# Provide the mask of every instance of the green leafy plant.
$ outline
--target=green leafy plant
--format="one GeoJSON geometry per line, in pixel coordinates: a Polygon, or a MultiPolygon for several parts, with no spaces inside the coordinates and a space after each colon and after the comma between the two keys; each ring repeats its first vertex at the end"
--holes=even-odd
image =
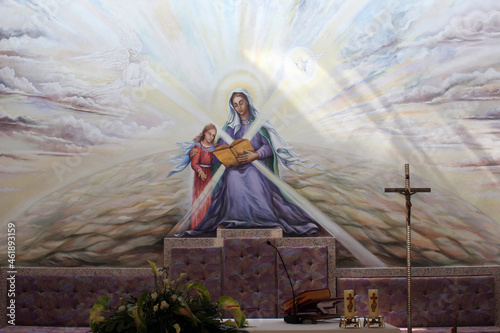
{"type": "Polygon", "coordinates": [[[181,286],[181,282],[186,274],[182,273],[176,281],[170,281],[168,277],[168,270],[164,268],[159,270],[155,263],[148,260],[154,275],[154,287],[144,291],[138,298],[131,296],[121,300],[120,304],[114,311],[110,311],[109,306],[110,297],[106,295],[101,296],[95,303],[91,309],[89,319],[90,328],[93,333],[118,332],[130,333],[134,332],[145,333],[216,332],[236,330],[247,325],[245,316],[242,312],[237,301],[230,297],[222,295],[217,302],[212,303],[209,292],[203,284],[196,282],[187,282],[181,286]],[[234,319],[222,320],[223,316],[226,310],[232,315],[234,319]]]}

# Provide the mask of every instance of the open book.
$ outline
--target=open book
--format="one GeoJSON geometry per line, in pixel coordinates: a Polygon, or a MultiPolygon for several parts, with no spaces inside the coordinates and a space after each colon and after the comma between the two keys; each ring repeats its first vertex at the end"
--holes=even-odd
{"type": "Polygon", "coordinates": [[[219,160],[222,163],[227,167],[240,165],[237,159],[239,156],[245,152],[245,150],[254,152],[254,149],[248,139],[238,139],[234,141],[229,145],[223,145],[219,146],[215,149],[213,153],[219,160]]]}
{"type": "MultiPolygon", "coordinates": [[[[322,288],[324,289],[307,290],[297,295],[295,298],[299,318],[311,320],[314,324],[318,320],[340,317],[336,310],[336,305],[343,301],[343,297],[332,297],[328,288],[322,288]]],[[[293,298],[283,302],[285,313],[289,314],[293,313],[293,298]]]]}
{"type": "MultiPolygon", "coordinates": [[[[320,300],[329,299],[331,295],[329,289],[324,288],[322,289],[308,290],[301,293],[295,297],[296,303],[300,311],[301,306],[305,304],[312,300],[320,300]]],[[[283,303],[286,312],[287,312],[292,310],[293,302],[293,298],[288,300],[283,303]]]]}

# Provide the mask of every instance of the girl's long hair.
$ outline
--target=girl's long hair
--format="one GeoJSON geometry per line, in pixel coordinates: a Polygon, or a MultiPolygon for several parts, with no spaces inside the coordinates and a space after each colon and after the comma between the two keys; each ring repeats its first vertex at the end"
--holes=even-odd
{"type": "Polygon", "coordinates": [[[209,124],[207,124],[203,129],[193,140],[193,141],[197,142],[201,142],[204,138],[205,133],[210,130],[214,128],[217,133],[217,129],[215,125],[211,123],[209,124]]]}

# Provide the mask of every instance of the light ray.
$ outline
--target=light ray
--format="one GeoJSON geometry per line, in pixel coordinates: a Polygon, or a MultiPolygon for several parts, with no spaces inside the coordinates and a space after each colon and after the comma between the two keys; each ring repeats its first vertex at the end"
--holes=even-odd
{"type": "Polygon", "coordinates": [[[294,204],[301,208],[310,215],[312,219],[318,223],[324,228],[330,232],[338,239],[343,241],[342,243],[360,262],[368,267],[387,267],[384,263],[365,248],[355,239],[334,222],[326,217],[320,210],[315,207],[307,200],[303,197],[294,189],[284,182],[260,162],[254,160],[253,164],[271,181],[280,189],[286,191],[287,198],[294,204]]]}
{"type": "MultiPolygon", "coordinates": [[[[263,175],[276,185],[279,189],[287,194],[287,198],[307,213],[318,223],[324,228],[330,232],[338,239],[342,239],[342,244],[361,262],[367,266],[383,267],[387,266],[383,262],[366,249],[355,239],[351,236],[333,221],[328,218],[318,209],[311,204],[294,189],[284,182],[259,161],[252,162],[263,175]]],[[[262,125],[273,112],[267,112],[264,116],[260,115],[254,121],[249,129],[244,136],[250,140],[255,135],[262,125]]],[[[282,90],[276,98],[283,99],[285,94],[282,90]]],[[[269,103],[265,103],[266,110],[272,108],[266,107],[269,103]]]]}
{"type": "Polygon", "coordinates": [[[147,69],[147,74],[154,80],[156,89],[166,97],[170,99],[175,102],[178,106],[196,118],[206,123],[213,122],[213,121],[208,115],[207,111],[200,107],[197,103],[193,102],[194,97],[189,95],[186,91],[180,91],[180,89],[171,84],[164,79],[149,66],[147,69]]]}
{"type": "Polygon", "coordinates": [[[183,217],[170,231],[167,236],[175,236],[189,229],[190,225],[190,218],[192,214],[198,212],[207,199],[209,194],[222,176],[225,170],[225,168],[222,164],[210,181],[196,200],[193,202],[191,210],[185,215],[183,217]]]}

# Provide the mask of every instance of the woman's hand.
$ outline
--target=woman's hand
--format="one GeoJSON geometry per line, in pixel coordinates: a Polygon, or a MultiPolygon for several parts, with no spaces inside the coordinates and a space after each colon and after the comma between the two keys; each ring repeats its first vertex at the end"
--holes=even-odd
{"type": "Polygon", "coordinates": [[[192,148],[189,153],[191,159],[192,158],[198,153],[198,150],[196,146],[192,148]]]}
{"type": "Polygon", "coordinates": [[[245,151],[245,152],[238,157],[238,162],[241,164],[246,164],[258,159],[259,157],[258,153],[246,150],[245,151]]]}

